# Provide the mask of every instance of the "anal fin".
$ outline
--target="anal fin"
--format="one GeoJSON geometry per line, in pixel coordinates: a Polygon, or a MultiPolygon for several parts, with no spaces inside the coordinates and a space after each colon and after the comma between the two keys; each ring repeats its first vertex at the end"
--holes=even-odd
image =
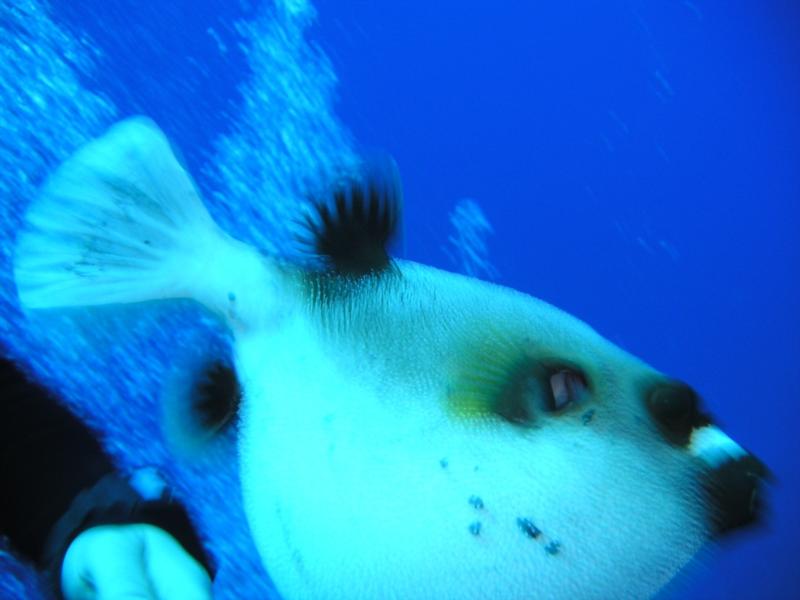
{"type": "Polygon", "coordinates": [[[205,448],[211,441],[219,436],[237,418],[242,396],[242,390],[234,367],[225,359],[215,356],[194,357],[177,366],[165,392],[163,421],[165,432],[173,447],[182,454],[189,456],[205,448]]]}

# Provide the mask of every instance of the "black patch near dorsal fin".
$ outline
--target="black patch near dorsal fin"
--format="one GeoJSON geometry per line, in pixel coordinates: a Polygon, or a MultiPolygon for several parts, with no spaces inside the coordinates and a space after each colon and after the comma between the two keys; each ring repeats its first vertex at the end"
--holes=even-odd
{"type": "Polygon", "coordinates": [[[396,165],[390,157],[369,163],[358,178],[347,178],[336,182],[326,199],[312,198],[315,214],[306,217],[306,225],[311,236],[306,241],[334,274],[350,277],[357,277],[386,270],[392,264],[388,249],[399,228],[402,204],[402,190],[396,165]]]}

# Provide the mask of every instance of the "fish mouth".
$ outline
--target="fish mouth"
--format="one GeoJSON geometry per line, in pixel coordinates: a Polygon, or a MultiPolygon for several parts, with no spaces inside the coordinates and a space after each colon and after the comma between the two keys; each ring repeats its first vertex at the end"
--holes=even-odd
{"type": "Polygon", "coordinates": [[[754,527],[763,522],[767,506],[766,498],[767,494],[766,483],[771,477],[769,470],[759,459],[750,453],[736,458],[731,458],[721,463],[709,472],[704,486],[710,502],[714,538],[727,537],[730,533],[754,527]]]}
{"type": "Polygon", "coordinates": [[[733,532],[757,525],[761,522],[766,511],[766,484],[772,477],[770,471],[761,460],[740,446],[715,425],[707,424],[696,428],[692,431],[688,448],[691,453],[705,463],[708,468],[704,481],[705,493],[711,509],[712,533],[716,539],[733,532]]]}

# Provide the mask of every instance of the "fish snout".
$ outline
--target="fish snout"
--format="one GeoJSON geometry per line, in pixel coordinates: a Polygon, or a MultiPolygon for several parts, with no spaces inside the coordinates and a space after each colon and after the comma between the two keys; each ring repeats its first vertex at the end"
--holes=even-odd
{"type": "Polygon", "coordinates": [[[682,382],[672,381],[658,385],[649,392],[646,402],[650,414],[664,438],[671,444],[685,448],[705,465],[703,485],[707,500],[710,504],[713,532],[717,536],[758,523],[765,509],[766,483],[772,478],[769,469],[759,459],[738,444],[714,424],[709,414],[702,410],[699,397],[691,387],[682,382]]]}

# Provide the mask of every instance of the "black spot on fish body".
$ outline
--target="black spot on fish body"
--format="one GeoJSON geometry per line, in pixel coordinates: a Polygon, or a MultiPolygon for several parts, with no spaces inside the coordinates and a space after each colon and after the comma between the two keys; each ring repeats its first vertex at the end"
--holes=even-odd
{"type": "Polygon", "coordinates": [[[595,409],[589,409],[581,415],[581,420],[584,426],[588,425],[593,419],[595,415],[595,409]]]}
{"type": "Polygon", "coordinates": [[[296,548],[292,553],[291,558],[296,567],[298,572],[306,579],[308,575],[304,559],[299,551],[296,548]]]}
{"type": "Polygon", "coordinates": [[[442,458],[441,460],[440,458],[439,464],[442,469],[447,469],[449,465],[449,463],[447,459],[446,458],[442,458]]]}
{"type": "Polygon", "coordinates": [[[473,494],[468,500],[470,505],[477,510],[481,510],[484,509],[484,504],[483,500],[479,497],[473,494]]]}
{"type": "Polygon", "coordinates": [[[646,405],[651,416],[667,441],[677,446],[686,446],[690,442],[692,433],[696,429],[711,423],[711,418],[700,408],[700,399],[696,392],[688,385],[679,381],[670,381],[665,383],[661,382],[650,391],[646,400],[646,405]]]}
{"type": "Polygon", "coordinates": [[[232,292],[228,292],[228,299],[230,302],[234,302],[236,301],[236,297],[235,293],[231,291],[232,292]]]}
{"type": "Polygon", "coordinates": [[[517,525],[522,532],[528,537],[532,539],[537,539],[541,535],[541,531],[530,519],[522,517],[518,517],[516,521],[517,525]]]}
{"type": "Polygon", "coordinates": [[[472,523],[471,523],[469,527],[469,532],[474,536],[479,536],[482,528],[482,524],[480,521],[476,521],[472,523]]]}
{"type": "Polygon", "coordinates": [[[549,543],[545,548],[545,552],[549,555],[553,556],[559,553],[561,548],[561,542],[554,540],[549,543]]]}

